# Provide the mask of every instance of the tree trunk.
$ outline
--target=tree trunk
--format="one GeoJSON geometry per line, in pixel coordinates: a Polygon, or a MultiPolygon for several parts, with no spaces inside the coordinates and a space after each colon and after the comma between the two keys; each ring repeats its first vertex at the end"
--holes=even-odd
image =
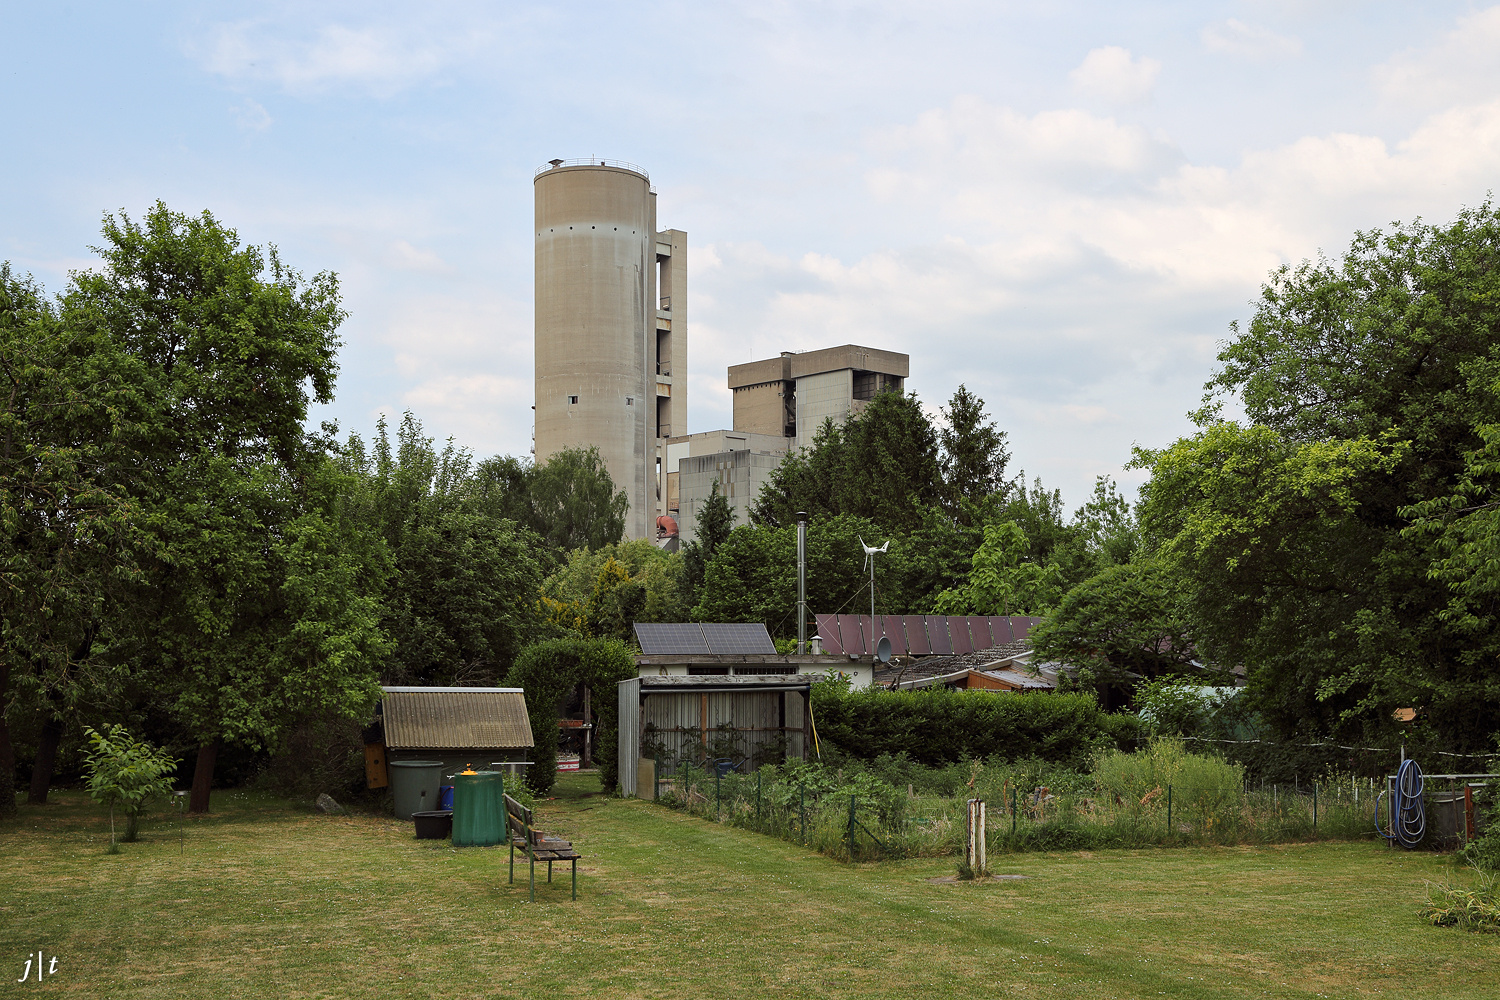
{"type": "Polygon", "coordinates": [[[15,764],[14,751],[5,717],[5,713],[9,703],[9,690],[8,686],[10,666],[8,662],[0,663],[0,818],[7,818],[15,816],[17,811],[16,801],[15,764]]]}
{"type": "Polygon", "coordinates": [[[46,804],[52,776],[55,768],[56,756],[63,730],[62,721],[55,718],[48,718],[42,725],[37,757],[33,768],[28,799],[28,803],[39,805],[46,804]]]}
{"type": "Polygon", "coordinates": [[[209,812],[210,789],[219,745],[219,741],[215,740],[201,746],[197,758],[189,803],[189,812],[196,814],[204,814],[209,812]]]}

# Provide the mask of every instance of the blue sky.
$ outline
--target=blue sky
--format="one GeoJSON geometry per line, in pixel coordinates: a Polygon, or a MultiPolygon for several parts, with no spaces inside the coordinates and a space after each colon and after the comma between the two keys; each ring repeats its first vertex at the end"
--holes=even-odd
{"type": "Polygon", "coordinates": [[[728,364],[850,341],[912,354],[911,386],[935,412],[962,381],[979,394],[1010,437],[1014,463],[1079,504],[1098,473],[1135,485],[1140,473],[1119,471],[1134,444],[1158,447],[1185,433],[1230,321],[1246,318],[1266,272],[1283,263],[1342,251],[1353,232],[1419,216],[1437,222],[1484,200],[1500,176],[1500,6],[1380,3],[885,3],[427,4],[24,4],[6,0],[0,54],[7,122],[0,191],[0,257],[59,291],[70,269],[90,266],[104,211],[140,213],[158,198],[181,211],[211,210],[250,243],[275,243],[295,268],[339,273],[348,310],[337,402],[323,415],[367,434],[379,413],[413,409],[431,432],[486,454],[528,452],[531,402],[532,172],[550,158],[597,155],[643,164],[659,190],[659,224],[689,232],[689,430],[729,426],[728,364]]]}

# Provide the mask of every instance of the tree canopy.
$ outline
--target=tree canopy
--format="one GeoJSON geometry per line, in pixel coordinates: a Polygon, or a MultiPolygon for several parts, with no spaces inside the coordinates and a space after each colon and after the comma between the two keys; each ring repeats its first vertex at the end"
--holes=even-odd
{"type": "Polygon", "coordinates": [[[1152,471],[1141,506],[1142,527],[1180,578],[1191,582],[1188,604],[1195,640],[1221,663],[1246,665],[1259,708],[1282,734],[1304,731],[1378,735],[1397,706],[1421,706],[1427,717],[1406,739],[1432,738],[1454,748],[1477,750],[1500,725],[1500,674],[1493,667],[1500,645],[1494,614],[1497,592],[1482,570],[1497,545],[1491,529],[1491,430],[1500,420],[1500,218],[1488,203],[1443,226],[1415,223],[1358,234],[1343,257],[1284,267],[1270,276],[1248,328],[1235,328],[1198,417],[1201,431],[1162,450],[1138,452],[1137,464],[1152,471]],[[1249,424],[1221,419],[1222,406],[1232,398],[1242,404],[1249,424]]]}

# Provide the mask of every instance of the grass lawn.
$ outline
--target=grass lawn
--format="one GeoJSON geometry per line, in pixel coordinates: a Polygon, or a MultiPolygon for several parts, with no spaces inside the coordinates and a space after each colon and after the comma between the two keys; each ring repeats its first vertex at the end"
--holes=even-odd
{"type": "Polygon", "coordinates": [[[598,796],[595,775],[562,778],[555,800],[539,804],[542,827],[572,837],[583,853],[579,901],[569,902],[566,870],[529,905],[523,881],[508,887],[503,849],[464,849],[413,839],[411,824],[367,816],[329,817],[243,793],[215,792],[213,816],[187,822],[181,844],[174,822],[148,822],[141,842],[107,856],[107,818],[76,792],[0,826],[0,993],[97,997],[495,997],[1088,997],[1500,997],[1500,938],[1426,926],[1418,915],[1426,880],[1451,877],[1444,859],[1362,843],[1004,856],[995,870],[1027,878],[981,885],[928,883],[955,870],[948,859],[847,866],[793,845],[637,802],[598,796]],[[39,950],[59,961],[56,975],[19,984],[26,958],[39,950]]]}

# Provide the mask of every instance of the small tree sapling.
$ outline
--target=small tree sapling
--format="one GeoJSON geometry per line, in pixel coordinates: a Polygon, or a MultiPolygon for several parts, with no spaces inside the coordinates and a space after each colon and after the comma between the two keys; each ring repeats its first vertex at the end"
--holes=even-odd
{"type": "Polygon", "coordinates": [[[123,725],[112,725],[102,734],[89,726],[84,729],[92,748],[86,754],[89,794],[95,801],[110,806],[111,854],[118,851],[115,835],[114,812],[117,805],[127,818],[126,842],[134,842],[138,835],[139,818],[153,798],[171,794],[170,774],[179,762],[163,750],[132,737],[123,725]]]}

